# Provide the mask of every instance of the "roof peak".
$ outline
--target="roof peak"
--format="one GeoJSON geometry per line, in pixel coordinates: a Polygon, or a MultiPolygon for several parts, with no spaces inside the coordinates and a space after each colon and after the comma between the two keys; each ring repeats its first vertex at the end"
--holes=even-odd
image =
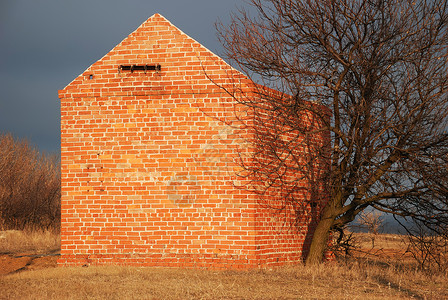
{"type": "MultiPolygon", "coordinates": [[[[224,63],[222,67],[229,70],[238,71],[234,69],[221,58],[184,32],[159,13],[155,13],[142,23],[116,46],[97,61],[90,66],[63,89],[64,91],[70,86],[75,86],[83,83],[85,75],[97,74],[104,73],[107,68],[114,69],[121,65],[140,65],[157,64],[171,58],[173,47],[178,47],[182,53],[176,54],[179,59],[178,63],[183,64],[187,63],[184,57],[180,57],[189,54],[191,59],[203,64],[205,60],[214,59],[213,67],[217,61],[224,63]],[[180,43],[185,43],[185,45],[180,45],[180,43]]],[[[100,79],[99,75],[95,75],[95,78],[100,79]]]]}

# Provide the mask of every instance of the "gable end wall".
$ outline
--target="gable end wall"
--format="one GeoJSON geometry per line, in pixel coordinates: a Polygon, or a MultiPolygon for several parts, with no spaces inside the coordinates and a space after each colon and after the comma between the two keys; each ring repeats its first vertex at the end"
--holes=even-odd
{"type": "Polygon", "coordinates": [[[235,84],[244,88],[250,85],[245,77],[198,43],[183,33],[160,15],[154,15],[128,37],[59,92],[61,103],[62,224],[60,265],[111,264],[221,268],[252,268],[300,261],[304,237],[286,230],[281,226],[284,220],[276,220],[272,213],[259,207],[255,195],[234,186],[245,184],[235,174],[239,168],[234,162],[248,134],[243,129],[237,130],[238,124],[234,119],[234,113],[239,110],[230,96],[215,84],[231,88],[235,84]],[[118,71],[118,65],[161,64],[161,71],[118,71]],[[229,121],[234,127],[225,125],[217,119],[229,121]]]}

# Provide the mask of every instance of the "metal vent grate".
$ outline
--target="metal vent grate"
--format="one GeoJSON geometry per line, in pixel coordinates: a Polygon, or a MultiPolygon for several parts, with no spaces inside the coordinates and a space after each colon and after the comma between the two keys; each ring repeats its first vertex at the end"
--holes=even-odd
{"type": "Polygon", "coordinates": [[[132,73],[135,71],[144,71],[145,73],[148,71],[154,71],[158,72],[161,71],[161,65],[157,64],[155,65],[121,65],[117,68],[119,72],[124,71],[129,71],[132,73]]]}

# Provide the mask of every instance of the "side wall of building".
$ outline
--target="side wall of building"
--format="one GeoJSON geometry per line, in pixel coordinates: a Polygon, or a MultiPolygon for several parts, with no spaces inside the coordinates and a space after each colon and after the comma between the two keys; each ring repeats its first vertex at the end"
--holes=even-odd
{"type": "Polygon", "coordinates": [[[329,132],[323,129],[327,121],[328,111],[325,107],[305,101],[295,99],[289,95],[262,86],[258,86],[252,89],[250,108],[251,116],[248,129],[251,133],[251,163],[246,165],[245,172],[251,183],[251,189],[257,194],[256,219],[256,241],[260,264],[267,265],[278,265],[301,262],[308,253],[314,230],[320,217],[321,210],[328,201],[328,191],[325,184],[328,180],[329,163],[329,132]]]}

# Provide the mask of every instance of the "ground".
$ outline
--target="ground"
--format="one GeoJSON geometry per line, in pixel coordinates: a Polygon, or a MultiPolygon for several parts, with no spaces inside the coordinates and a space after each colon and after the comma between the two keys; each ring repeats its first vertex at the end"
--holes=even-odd
{"type": "Polygon", "coordinates": [[[0,276],[26,270],[36,270],[48,268],[53,268],[57,266],[57,258],[60,251],[60,237],[58,232],[43,230],[27,230],[23,231],[17,230],[5,230],[0,232],[0,276]]]}
{"type": "Polygon", "coordinates": [[[356,234],[358,248],[347,258],[341,257],[331,262],[310,268],[303,265],[287,266],[278,268],[246,271],[225,271],[170,268],[147,268],[116,266],[56,267],[59,250],[59,236],[55,234],[10,232],[6,237],[2,238],[0,234],[0,299],[108,299],[302,299],[448,299],[448,275],[445,271],[432,273],[420,270],[412,260],[405,237],[396,235],[380,235],[356,234]]]}
{"type": "Polygon", "coordinates": [[[0,276],[17,272],[22,271],[32,270],[36,270],[48,268],[53,268],[57,267],[57,256],[53,255],[45,255],[45,256],[23,253],[19,253],[17,254],[0,254],[0,276]]]}

